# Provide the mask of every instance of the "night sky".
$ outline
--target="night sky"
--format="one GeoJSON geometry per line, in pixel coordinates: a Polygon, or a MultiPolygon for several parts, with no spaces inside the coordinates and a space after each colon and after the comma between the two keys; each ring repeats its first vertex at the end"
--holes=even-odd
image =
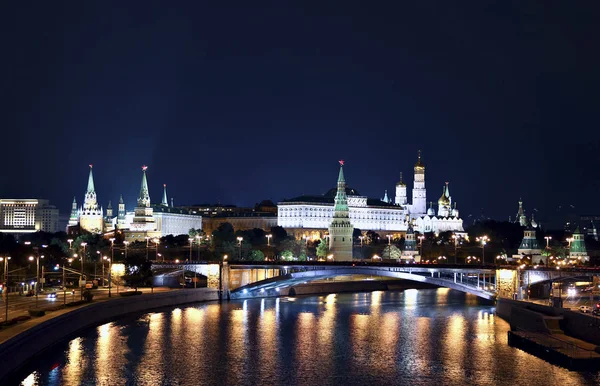
{"type": "Polygon", "coordinates": [[[82,204],[89,164],[93,164],[99,202],[105,207],[122,193],[130,210],[139,191],[142,165],[147,164],[152,201],[160,201],[163,182],[178,205],[212,202],[249,206],[264,199],[279,200],[305,194],[323,193],[335,185],[339,158],[345,160],[347,183],[364,195],[382,198],[385,188],[392,197],[401,170],[411,189],[417,150],[423,151],[429,200],[438,201],[444,181],[450,181],[450,191],[465,220],[482,215],[503,220],[516,213],[519,196],[523,197],[528,214],[536,207],[538,220],[557,221],[557,208],[574,206],[576,214],[600,214],[599,107],[600,102],[599,3],[594,1],[421,1],[359,2],[337,1],[209,2],[29,2],[17,1],[1,5],[0,120],[2,139],[0,197],[48,198],[67,216],[73,196],[82,204]]]}

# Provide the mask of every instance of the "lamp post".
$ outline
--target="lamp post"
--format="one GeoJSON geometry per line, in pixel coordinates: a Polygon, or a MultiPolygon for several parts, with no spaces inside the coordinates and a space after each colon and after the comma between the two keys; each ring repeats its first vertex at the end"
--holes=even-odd
{"type": "MultiPolygon", "coordinates": [[[[36,261],[36,283],[34,288],[35,294],[35,306],[37,310],[38,304],[38,295],[39,275],[39,259],[40,259],[39,255],[35,257],[36,261]]],[[[34,260],[34,256],[30,256],[28,260],[32,261],[34,260]]]]}
{"type": "Polygon", "coordinates": [[[386,236],[388,239],[388,246],[392,245],[391,244],[391,241],[392,235],[386,235],[386,236]]]}
{"type": "Polygon", "coordinates": [[[72,249],[72,245],[73,239],[68,239],[67,241],[69,244],[69,250],[70,250],[72,249]]]}
{"type": "Polygon", "coordinates": [[[545,236],[544,238],[546,241],[546,249],[549,249],[549,241],[553,238],[550,236],[545,236]]]}
{"type": "Polygon", "coordinates": [[[363,250],[363,244],[364,236],[360,235],[359,237],[361,250],[361,259],[364,259],[363,250]]]}
{"type": "Polygon", "coordinates": [[[4,274],[5,278],[4,280],[4,284],[5,302],[5,321],[8,321],[8,303],[9,299],[8,294],[9,294],[8,283],[8,260],[12,259],[11,258],[10,256],[5,256],[7,257],[0,257],[0,261],[4,261],[4,274]]]}
{"type": "Polygon", "coordinates": [[[149,241],[150,237],[149,236],[145,236],[146,242],[146,261],[148,261],[149,257],[148,257],[149,241]]]}
{"type": "Polygon", "coordinates": [[[109,264],[109,297],[111,297],[111,290],[112,282],[111,284],[112,278],[112,263],[114,260],[114,244],[115,238],[111,238],[109,239],[111,242],[111,258],[109,264]]]}
{"type": "Polygon", "coordinates": [[[454,264],[457,264],[457,248],[459,240],[459,236],[455,234],[453,234],[452,237],[454,240],[454,245],[455,249],[454,258],[454,264]]]}
{"type": "Polygon", "coordinates": [[[241,260],[241,249],[242,245],[243,237],[237,237],[237,239],[239,243],[239,260],[241,260]]]}
{"type": "Polygon", "coordinates": [[[87,242],[83,242],[80,244],[83,248],[83,253],[81,256],[81,268],[80,287],[80,298],[81,300],[83,299],[84,281],[83,283],[84,271],[84,261],[86,250],[87,242]]]}
{"type": "MultiPolygon", "coordinates": [[[[158,255],[159,257],[158,250],[158,246],[160,242],[161,241],[157,238],[154,238],[153,241],[155,245],[155,253],[156,253],[155,257],[155,261],[158,261],[158,255]]],[[[164,258],[163,256],[163,260],[164,262],[164,258]]]]}
{"type": "Polygon", "coordinates": [[[192,252],[193,240],[195,239],[191,238],[188,238],[189,244],[189,261],[192,261],[192,252]]]}
{"type": "Polygon", "coordinates": [[[104,286],[105,282],[105,278],[104,263],[108,258],[107,256],[103,256],[101,261],[102,271],[102,287],[104,286]]]}
{"type": "Polygon", "coordinates": [[[267,234],[265,237],[267,238],[268,244],[267,246],[270,247],[270,239],[272,238],[272,234],[267,234]]]}
{"type": "Polygon", "coordinates": [[[200,247],[202,236],[198,235],[196,235],[195,238],[196,238],[197,246],[197,261],[200,261],[200,247]]]}
{"type": "Polygon", "coordinates": [[[419,235],[418,238],[420,242],[419,246],[421,251],[420,252],[421,259],[425,258],[424,257],[423,254],[423,241],[425,237],[423,235],[419,235]]]}
{"type": "Polygon", "coordinates": [[[124,241],[123,244],[124,242],[125,250],[125,260],[127,260],[128,252],[128,247],[129,241],[124,241]]]}
{"type": "Polygon", "coordinates": [[[477,239],[475,240],[481,243],[482,251],[482,265],[485,265],[485,245],[491,240],[485,235],[483,236],[475,238],[477,239]]]}

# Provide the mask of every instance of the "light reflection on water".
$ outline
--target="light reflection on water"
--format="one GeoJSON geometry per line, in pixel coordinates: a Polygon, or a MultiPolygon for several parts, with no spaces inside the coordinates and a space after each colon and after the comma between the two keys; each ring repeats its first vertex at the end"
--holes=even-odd
{"type": "Polygon", "coordinates": [[[506,384],[597,384],[600,380],[600,374],[569,372],[507,345],[508,324],[494,316],[493,307],[472,296],[445,289],[327,295],[292,298],[277,298],[236,301],[220,305],[215,303],[173,309],[124,318],[92,329],[48,352],[18,378],[21,385],[190,385],[355,384],[481,384],[485,385],[506,384]]]}

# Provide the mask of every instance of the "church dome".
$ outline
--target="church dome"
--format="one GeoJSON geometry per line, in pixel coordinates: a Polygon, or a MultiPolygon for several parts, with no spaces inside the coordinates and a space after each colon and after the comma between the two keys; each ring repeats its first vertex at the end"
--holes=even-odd
{"type": "Polygon", "coordinates": [[[445,188],[444,188],[441,196],[438,201],[438,205],[441,206],[448,206],[450,205],[450,201],[449,200],[447,196],[446,198],[445,192],[445,188]]]}
{"type": "Polygon", "coordinates": [[[430,216],[435,216],[435,210],[431,207],[429,207],[427,211],[427,215],[430,216]]]}
{"type": "MultiPolygon", "coordinates": [[[[346,186],[345,190],[347,196],[359,196],[360,194],[359,192],[354,189],[347,186],[346,186]]],[[[325,197],[330,198],[335,198],[335,197],[337,193],[337,187],[336,187],[327,191],[324,195],[325,197]]]]}

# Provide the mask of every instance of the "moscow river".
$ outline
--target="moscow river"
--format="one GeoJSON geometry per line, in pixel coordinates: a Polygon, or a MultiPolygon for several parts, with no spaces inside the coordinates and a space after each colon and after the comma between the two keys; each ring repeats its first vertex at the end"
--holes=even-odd
{"type": "Polygon", "coordinates": [[[420,385],[582,385],[600,383],[600,373],[572,372],[548,363],[507,344],[508,323],[494,316],[494,305],[473,296],[445,289],[427,289],[283,298],[256,299],[219,304],[211,303],[177,307],[124,318],[87,330],[47,351],[19,374],[13,382],[24,385],[420,385]]]}

